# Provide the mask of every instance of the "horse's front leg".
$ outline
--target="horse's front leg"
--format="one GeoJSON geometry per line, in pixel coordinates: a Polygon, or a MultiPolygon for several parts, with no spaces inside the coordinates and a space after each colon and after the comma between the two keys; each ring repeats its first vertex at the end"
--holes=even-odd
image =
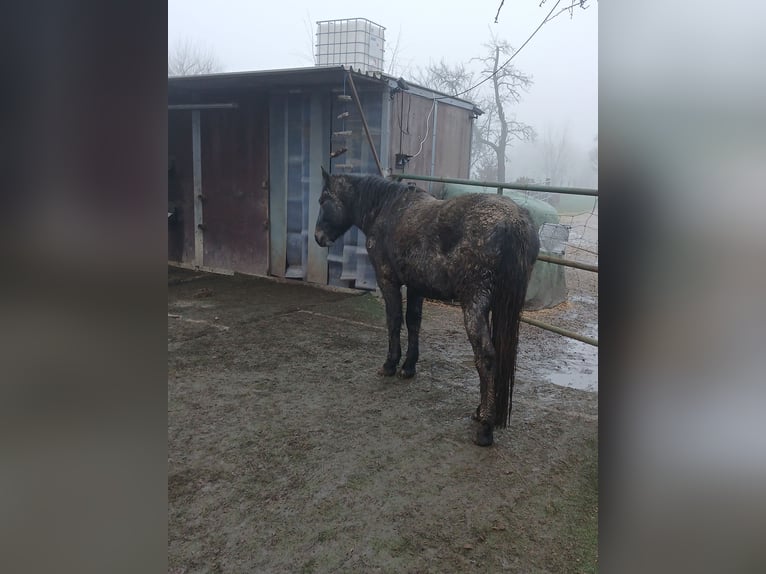
{"type": "Polygon", "coordinates": [[[419,334],[422,316],[423,297],[409,287],[407,289],[407,304],[405,317],[408,334],[408,341],[407,352],[404,363],[398,373],[399,378],[410,378],[414,376],[416,372],[416,366],[419,356],[419,334]]]}
{"type": "Polygon", "coordinates": [[[390,281],[383,280],[379,280],[379,286],[384,299],[386,312],[386,319],[389,341],[387,358],[383,366],[378,370],[378,374],[385,376],[390,376],[394,375],[401,356],[400,336],[402,320],[402,309],[401,286],[390,281]]]}

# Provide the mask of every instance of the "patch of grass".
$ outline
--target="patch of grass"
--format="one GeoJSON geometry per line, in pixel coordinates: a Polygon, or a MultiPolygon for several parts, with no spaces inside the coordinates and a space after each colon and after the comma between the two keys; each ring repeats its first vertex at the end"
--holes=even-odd
{"type": "Polygon", "coordinates": [[[371,546],[377,553],[388,553],[394,556],[400,557],[404,555],[417,555],[419,551],[419,546],[412,538],[399,535],[395,535],[385,538],[377,537],[372,541],[371,546]]]}
{"type": "Polygon", "coordinates": [[[584,196],[576,196],[562,195],[557,206],[557,211],[562,215],[566,216],[584,212],[589,212],[593,210],[595,201],[596,198],[584,196]]]}
{"type": "Polygon", "coordinates": [[[333,313],[345,318],[360,321],[374,325],[380,325],[385,323],[385,307],[382,300],[371,293],[365,293],[365,294],[348,298],[333,306],[333,313]]]}
{"type": "Polygon", "coordinates": [[[595,438],[589,438],[584,445],[587,453],[583,462],[583,472],[577,488],[573,491],[570,497],[564,501],[564,510],[569,516],[567,523],[567,535],[574,544],[572,549],[575,571],[579,573],[589,574],[598,572],[598,452],[595,438]]]}
{"type": "Polygon", "coordinates": [[[335,528],[332,529],[325,529],[318,532],[316,537],[316,541],[321,543],[333,540],[336,540],[337,532],[335,528]]]}
{"type": "Polygon", "coordinates": [[[301,568],[300,572],[305,573],[312,573],[317,571],[317,561],[314,557],[303,564],[301,568]]]}
{"type": "Polygon", "coordinates": [[[372,479],[370,475],[360,472],[351,474],[346,481],[345,487],[352,491],[363,491],[370,483],[372,479]]]}
{"type": "MultiPolygon", "coordinates": [[[[572,444],[569,455],[551,468],[549,476],[534,486],[515,502],[511,520],[508,525],[509,531],[514,533],[510,555],[517,556],[525,563],[553,572],[569,572],[579,574],[590,574],[598,572],[598,492],[597,473],[598,463],[596,437],[588,437],[572,444]]],[[[494,544],[505,537],[505,531],[487,534],[487,540],[494,544]]]]}

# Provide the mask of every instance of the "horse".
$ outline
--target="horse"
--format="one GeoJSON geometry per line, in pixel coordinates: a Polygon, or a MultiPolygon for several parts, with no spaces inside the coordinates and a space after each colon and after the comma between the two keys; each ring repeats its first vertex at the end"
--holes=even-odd
{"type": "Polygon", "coordinates": [[[319,246],[328,247],[355,224],[365,235],[367,251],[385,304],[388,339],[388,356],[377,374],[413,378],[419,356],[419,336],[424,298],[459,302],[480,380],[480,402],[472,419],[478,423],[474,442],[483,447],[494,442],[493,428],[505,428],[510,419],[521,313],[531,272],[539,252],[539,239],[529,212],[506,197],[486,194],[468,194],[445,200],[438,199],[421,189],[376,176],[349,175],[329,175],[322,166],[323,187],[319,200],[320,207],[315,228],[315,239],[319,246]],[[402,322],[402,285],[407,288],[405,320],[408,332],[407,352],[401,367],[397,370],[401,357],[400,334],[402,322]]]}

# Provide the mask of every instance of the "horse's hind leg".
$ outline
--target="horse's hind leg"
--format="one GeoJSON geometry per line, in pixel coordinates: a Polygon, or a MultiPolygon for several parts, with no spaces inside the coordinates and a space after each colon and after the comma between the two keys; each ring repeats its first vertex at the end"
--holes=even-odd
{"type": "Polygon", "coordinates": [[[410,378],[414,376],[416,372],[416,366],[419,356],[419,334],[422,316],[423,297],[408,287],[407,290],[407,303],[405,319],[408,332],[408,343],[407,352],[404,363],[398,373],[399,378],[410,378]]]}
{"type": "Polygon", "coordinates": [[[488,320],[489,308],[489,301],[480,296],[478,299],[463,306],[464,320],[467,334],[473,348],[476,368],[480,379],[480,403],[475,418],[479,423],[479,429],[475,438],[476,445],[487,446],[493,444],[493,433],[495,413],[495,351],[491,339],[488,320]]]}
{"type": "Polygon", "coordinates": [[[387,330],[388,330],[389,344],[387,358],[383,366],[378,370],[378,374],[385,376],[393,376],[396,372],[396,368],[401,357],[401,351],[400,338],[402,319],[402,309],[401,286],[397,285],[385,280],[379,280],[378,283],[385,302],[387,330]]]}

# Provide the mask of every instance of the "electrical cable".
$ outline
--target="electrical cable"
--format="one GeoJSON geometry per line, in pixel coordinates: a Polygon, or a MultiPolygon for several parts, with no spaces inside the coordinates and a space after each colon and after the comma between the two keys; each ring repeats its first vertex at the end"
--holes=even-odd
{"type": "Polygon", "coordinates": [[[529,42],[549,19],[551,15],[560,3],[562,0],[558,0],[545,18],[521,46],[496,70],[491,74],[476,84],[465,90],[451,96],[444,96],[434,99],[446,99],[452,97],[458,97],[467,93],[489,80],[493,77],[513,60],[518,54],[529,42]]]}
{"type": "Polygon", "coordinates": [[[430,110],[426,120],[426,133],[423,139],[420,143],[419,151],[410,158],[411,159],[417,157],[422,151],[424,143],[428,137],[429,131],[429,122],[431,115],[435,109],[437,98],[434,98],[431,110],[430,110]]]}
{"type": "MultiPolygon", "coordinates": [[[[431,114],[435,107],[437,100],[442,100],[463,95],[471,91],[477,87],[488,81],[509,64],[532,39],[548,20],[562,0],[557,1],[543,20],[532,33],[516,51],[496,70],[491,74],[476,84],[465,90],[456,94],[449,96],[442,96],[433,98],[433,104],[426,121],[426,134],[420,144],[418,152],[409,159],[417,157],[422,151],[423,145],[428,136],[429,128],[429,122],[431,114]]],[[[400,136],[401,134],[401,125],[400,127],[400,136]]]]}

